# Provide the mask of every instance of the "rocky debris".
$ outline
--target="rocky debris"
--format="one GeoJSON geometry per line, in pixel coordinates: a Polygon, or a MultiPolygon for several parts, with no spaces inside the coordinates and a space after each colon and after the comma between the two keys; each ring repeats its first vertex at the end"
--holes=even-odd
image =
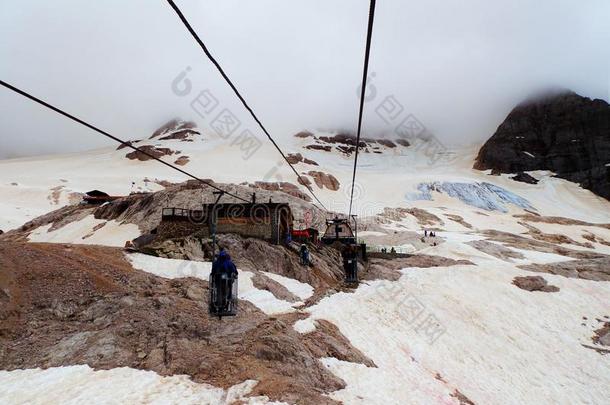
{"type": "Polygon", "coordinates": [[[461,265],[476,265],[468,260],[456,260],[439,256],[435,256],[422,254],[415,254],[407,257],[383,258],[371,258],[368,263],[364,272],[360,277],[364,280],[372,280],[383,279],[393,281],[398,280],[401,276],[400,270],[413,267],[418,268],[445,267],[461,265]]]}
{"type": "Polygon", "coordinates": [[[129,146],[134,146],[134,144],[135,144],[141,141],[142,140],[133,140],[131,141],[127,141],[119,145],[116,149],[116,150],[120,150],[128,147],[129,146]]]}
{"type": "Polygon", "coordinates": [[[189,156],[184,155],[182,156],[181,156],[174,162],[176,165],[183,166],[189,163],[190,159],[189,160],[189,156]]]}
{"type": "Polygon", "coordinates": [[[568,236],[564,234],[551,234],[545,233],[541,231],[537,228],[533,226],[523,222],[518,223],[528,229],[528,233],[527,234],[535,239],[555,244],[570,244],[583,247],[590,249],[594,249],[594,246],[590,242],[583,243],[576,241],[568,236]]]}
{"type": "Polygon", "coordinates": [[[0,229],[0,235],[4,234],[4,231],[0,229]]]}
{"type": "Polygon", "coordinates": [[[317,187],[321,189],[326,188],[332,191],[337,191],[340,187],[340,182],[332,174],[328,174],[320,171],[309,171],[307,174],[313,178],[315,183],[317,187]]]}
{"type": "Polygon", "coordinates": [[[524,172],[518,172],[515,176],[511,177],[509,177],[513,180],[529,184],[537,184],[539,181],[535,178],[529,174],[524,172]]]}
{"type": "Polygon", "coordinates": [[[499,243],[496,243],[485,240],[476,240],[465,243],[485,253],[503,260],[510,262],[512,262],[512,259],[523,259],[526,257],[521,253],[509,248],[499,243]]]}
{"type": "Polygon", "coordinates": [[[287,161],[291,164],[295,165],[293,164],[303,163],[316,166],[320,165],[316,162],[310,159],[306,158],[300,153],[296,153],[296,154],[291,153],[287,155],[287,161]]]}
{"type": "MultiPolygon", "coordinates": [[[[335,144],[339,144],[356,147],[357,143],[356,144],[357,139],[355,135],[340,133],[333,136],[321,136],[317,139],[325,143],[335,144]]],[[[367,143],[362,140],[359,141],[358,146],[363,148],[367,146],[367,143]]]]}
{"type": "Polygon", "coordinates": [[[394,148],[398,146],[393,142],[393,141],[385,139],[379,139],[375,141],[380,144],[389,148],[394,148]]]}
{"type": "Polygon", "coordinates": [[[212,258],[212,251],[211,247],[207,250],[196,236],[183,238],[160,240],[154,235],[148,234],[140,237],[133,241],[134,245],[140,252],[158,257],[173,259],[199,261],[212,258]]]}
{"type": "Polygon", "coordinates": [[[596,281],[610,281],[610,256],[606,256],[597,258],[573,260],[554,263],[542,264],[534,264],[517,266],[523,270],[554,274],[572,278],[578,278],[596,281]]]}
{"type": "Polygon", "coordinates": [[[260,381],[251,395],[266,395],[272,400],[293,403],[335,404],[325,394],[345,387],[344,382],[328,371],[318,359],[329,355],[374,367],[373,363],[350,345],[348,340],[331,324],[321,321],[310,337],[301,335],[291,326],[302,315],[291,314],[268,317],[247,301],[241,301],[238,315],[229,321],[209,318],[205,302],[207,283],[196,278],[165,279],[131,268],[120,249],[81,245],[2,243],[0,247],[0,302],[0,346],[4,349],[0,358],[0,369],[7,370],[87,364],[96,369],[127,367],[154,371],[162,375],[188,375],[196,382],[227,388],[249,379],[260,381]]]}
{"type": "Polygon", "coordinates": [[[567,90],[549,92],[544,95],[527,100],[513,109],[491,138],[486,142],[479,152],[474,168],[480,170],[495,169],[503,173],[513,173],[537,170],[548,170],[554,172],[557,176],[577,183],[603,197],[610,198],[610,167],[606,166],[610,160],[610,105],[602,100],[592,100],[567,90]]]}
{"type": "Polygon", "coordinates": [[[82,237],[83,240],[92,236],[96,233],[95,232],[104,227],[107,223],[108,222],[104,222],[99,224],[98,224],[93,227],[91,232],[83,236],[82,237]]]}
{"type": "Polygon", "coordinates": [[[566,225],[572,225],[591,226],[598,227],[606,229],[610,229],[610,224],[604,224],[592,223],[575,219],[562,217],[550,216],[543,216],[539,214],[528,211],[528,214],[518,214],[512,215],[516,218],[519,218],[525,221],[532,222],[537,222],[553,224],[566,225]]]}
{"type": "Polygon", "coordinates": [[[147,161],[152,159],[151,155],[156,158],[160,158],[164,156],[168,156],[180,153],[172,150],[171,148],[157,147],[150,145],[144,145],[139,147],[140,150],[149,154],[148,155],[139,151],[133,151],[125,155],[127,158],[133,160],[147,161]]]}
{"type": "Polygon", "coordinates": [[[62,192],[65,187],[66,186],[57,186],[50,189],[51,193],[51,194],[46,198],[54,204],[57,205],[59,204],[59,200],[62,192]]]}
{"type": "MultiPolygon", "coordinates": [[[[307,136],[297,134],[296,137],[303,138],[313,138],[315,143],[305,146],[306,149],[326,151],[324,152],[330,152],[334,149],[348,156],[355,152],[357,144],[357,136],[347,133],[337,133],[333,135],[315,137],[312,133],[307,133],[307,136]]],[[[389,140],[391,139],[380,139],[366,138],[362,137],[358,143],[361,152],[366,153],[372,153],[383,154],[382,147],[393,149],[398,147],[398,145],[405,147],[411,146],[409,142],[403,139],[389,140]]]]}
{"type": "Polygon", "coordinates": [[[322,358],[333,357],[339,360],[354,363],[362,364],[368,367],[377,367],[374,362],[357,349],[353,347],[350,343],[334,324],[322,319],[314,320],[316,327],[315,331],[309,333],[304,336],[305,344],[318,358],[322,358]]]}
{"type": "Polygon", "coordinates": [[[200,135],[200,132],[196,130],[197,126],[194,122],[188,122],[177,119],[174,119],[169,121],[154,132],[149,139],[169,140],[174,139],[185,141],[193,141],[192,136],[196,135],[200,135]]]}
{"type": "Polygon", "coordinates": [[[306,173],[302,173],[302,175],[297,179],[298,183],[309,188],[310,188],[311,184],[312,184],[311,180],[306,176],[306,173]]]}
{"type": "MultiPolygon", "coordinates": [[[[193,180],[177,184],[165,183],[166,189],[152,193],[132,194],[128,196],[119,198],[102,206],[74,205],[63,207],[28,222],[18,229],[8,232],[1,237],[5,240],[24,240],[32,230],[45,225],[52,224],[50,230],[54,230],[92,214],[97,219],[112,220],[122,223],[134,224],[138,226],[142,234],[148,234],[158,226],[161,220],[162,209],[168,207],[176,207],[188,209],[201,209],[201,204],[213,203],[217,197],[211,193],[215,190],[203,185],[197,181],[193,180]]],[[[216,183],[209,179],[203,179],[234,194],[249,198],[255,190],[257,197],[257,201],[265,202],[272,198],[273,202],[290,204],[293,214],[297,218],[303,218],[306,212],[311,213],[312,219],[311,226],[322,230],[327,214],[308,202],[309,197],[295,185],[288,183],[270,183],[270,187],[241,186],[230,184],[216,183]],[[268,191],[267,188],[278,191],[268,191]]],[[[236,200],[226,195],[222,200],[229,203],[236,200]]]]}
{"type": "MultiPolygon", "coordinates": [[[[301,190],[298,186],[292,183],[288,182],[269,182],[257,181],[251,186],[261,189],[271,191],[276,191],[284,193],[308,202],[312,201],[310,196],[306,193],[301,190]]],[[[306,186],[308,184],[303,184],[306,186]]]]}
{"type": "Polygon", "coordinates": [[[399,222],[404,219],[409,215],[414,216],[422,227],[433,226],[440,226],[444,225],[444,221],[443,221],[437,216],[423,209],[417,208],[390,208],[386,207],[383,212],[379,215],[382,217],[390,220],[399,222]]]}
{"type": "Polygon", "coordinates": [[[281,284],[261,273],[257,271],[252,278],[253,285],[258,289],[268,291],[272,293],[276,298],[293,303],[300,301],[299,297],[293,294],[285,287],[281,284]]]}
{"type": "Polygon", "coordinates": [[[455,389],[451,395],[451,397],[453,397],[457,399],[458,400],[460,405],[475,405],[475,403],[457,389],[455,389]]]}
{"type": "Polygon", "coordinates": [[[603,322],[602,327],[596,330],[594,335],[592,339],[594,343],[606,346],[610,346],[610,322],[603,322]]]}
{"type": "Polygon", "coordinates": [[[327,152],[330,152],[332,149],[332,147],[327,145],[312,144],[310,145],[305,146],[306,149],[315,150],[319,150],[327,152]]]}
{"type": "Polygon", "coordinates": [[[316,161],[306,158],[304,158],[303,161],[303,163],[315,166],[319,166],[319,165],[316,161]]]}
{"type": "Polygon", "coordinates": [[[308,131],[302,131],[294,135],[294,137],[299,138],[303,138],[314,137],[313,133],[312,133],[308,131]]]}
{"type": "Polygon", "coordinates": [[[303,161],[303,157],[302,154],[298,153],[294,154],[295,153],[289,153],[286,157],[288,163],[293,164],[297,164],[303,161]]]}
{"type": "Polygon", "coordinates": [[[461,216],[454,214],[443,214],[452,221],[458,223],[466,228],[471,229],[473,228],[473,226],[465,221],[461,216]]]}
{"type": "Polygon", "coordinates": [[[508,247],[547,253],[552,253],[576,259],[581,259],[585,260],[594,259],[600,259],[610,257],[604,254],[588,251],[572,249],[561,246],[545,241],[537,240],[519,235],[501,231],[488,229],[480,232],[491,241],[499,242],[508,247]]]}
{"type": "Polygon", "coordinates": [[[581,236],[585,239],[589,240],[590,242],[597,243],[608,246],[610,246],[610,242],[609,242],[594,234],[590,232],[587,231],[581,236]]]}
{"type": "Polygon", "coordinates": [[[558,287],[546,284],[548,283],[543,277],[539,276],[525,276],[523,277],[515,277],[512,282],[516,286],[524,290],[531,291],[554,292],[560,291],[558,287]]]}

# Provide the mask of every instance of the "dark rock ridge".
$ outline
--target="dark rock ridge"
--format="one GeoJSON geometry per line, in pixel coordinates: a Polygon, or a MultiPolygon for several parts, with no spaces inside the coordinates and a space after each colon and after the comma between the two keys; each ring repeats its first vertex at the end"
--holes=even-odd
{"type": "Polygon", "coordinates": [[[297,138],[312,138],[315,143],[304,146],[306,149],[330,152],[334,149],[348,156],[355,152],[357,143],[360,148],[362,153],[383,153],[383,147],[387,149],[393,149],[399,146],[405,147],[409,147],[410,143],[404,139],[397,139],[393,140],[387,139],[362,138],[358,143],[355,135],[348,133],[338,133],[331,136],[324,136],[316,137],[310,132],[301,132],[294,135],[297,138]]]}
{"type": "Polygon", "coordinates": [[[513,180],[529,184],[537,184],[538,180],[532,176],[527,173],[521,172],[514,176],[510,178],[513,180]]]}
{"type": "Polygon", "coordinates": [[[200,135],[200,132],[196,130],[197,126],[194,122],[187,122],[177,119],[173,119],[162,126],[155,131],[150,138],[151,139],[169,140],[174,139],[185,141],[193,141],[192,136],[200,135]]]}
{"type": "Polygon", "coordinates": [[[610,105],[602,100],[592,100],[567,90],[556,90],[535,98],[526,100],[513,109],[491,138],[486,142],[479,152],[474,168],[481,170],[490,169],[504,173],[514,173],[536,170],[551,170],[559,177],[575,182],[601,196],[610,199],[610,105]]]}

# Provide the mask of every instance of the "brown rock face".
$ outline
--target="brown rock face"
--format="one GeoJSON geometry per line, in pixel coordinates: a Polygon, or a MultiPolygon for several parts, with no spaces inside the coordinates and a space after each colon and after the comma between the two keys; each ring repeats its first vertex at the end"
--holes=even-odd
{"type": "Polygon", "coordinates": [[[184,139],[185,135],[191,133],[195,134],[199,134],[199,132],[193,129],[197,127],[194,122],[185,122],[178,119],[172,119],[162,126],[155,131],[150,138],[151,139],[157,138],[163,136],[163,137],[158,139],[184,139]],[[175,133],[180,133],[175,138],[170,136],[175,133]]]}
{"type": "Polygon", "coordinates": [[[154,146],[150,145],[145,145],[138,148],[149,154],[148,155],[139,151],[134,151],[127,154],[126,155],[127,158],[133,160],[147,161],[153,159],[149,155],[151,155],[157,158],[174,154],[176,152],[171,149],[167,148],[158,148],[154,146]]]}
{"type": "Polygon", "coordinates": [[[333,191],[337,191],[340,187],[340,183],[333,175],[318,171],[309,171],[308,174],[309,176],[313,177],[315,183],[320,189],[327,188],[333,191]]]}
{"type": "Polygon", "coordinates": [[[481,170],[491,169],[503,173],[513,173],[536,170],[549,170],[555,172],[559,177],[575,182],[601,196],[610,199],[610,120],[610,105],[602,100],[592,100],[570,91],[554,91],[536,99],[528,100],[514,108],[492,137],[486,142],[479,152],[474,168],[481,170]]]}
{"type": "Polygon", "coordinates": [[[558,287],[554,286],[547,285],[547,281],[543,277],[539,276],[527,276],[523,277],[515,277],[513,280],[513,284],[522,289],[529,291],[557,292],[559,289],[558,287]]]}
{"type": "Polygon", "coordinates": [[[177,165],[183,166],[189,163],[189,157],[187,156],[180,156],[174,163],[177,165]]]}

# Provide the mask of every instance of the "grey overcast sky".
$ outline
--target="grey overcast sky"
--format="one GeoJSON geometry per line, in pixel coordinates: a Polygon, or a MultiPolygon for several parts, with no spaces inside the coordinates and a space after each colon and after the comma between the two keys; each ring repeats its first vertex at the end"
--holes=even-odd
{"type": "MultiPolygon", "coordinates": [[[[370,67],[375,98],[367,103],[363,129],[369,137],[389,130],[373,111],[386,96],[392,95],[447,145],[463,145],[486,140],[516,103],[536,90],[550,86],[566,87],[588,97],[608,100],[610,89],[610,0],[378,0],[370,67]]],[[[209,122],[197,116],[188,106],[192,96],[180,97],[172,93],[171,81],[188,66],[194,94],[207,89],[254,131],[256,127],[164,0],[117,0],[95,1],[63,0],[0,1],[0,78],[56,105],[120,137],[135,139],[148,136],[156,127],[173,117],[195,120],[204,130],[209,122]]],[[[355,130],[357,117],[357,89],[361,75],[369,0],[321,0],[299,1],[275,0],[176,0],[180,7],[272,134],[283,139],[304,128],[355,130]]],[[[0,158],[88,149],[109,144],[103,138],[0,87],[0,158]]]]}

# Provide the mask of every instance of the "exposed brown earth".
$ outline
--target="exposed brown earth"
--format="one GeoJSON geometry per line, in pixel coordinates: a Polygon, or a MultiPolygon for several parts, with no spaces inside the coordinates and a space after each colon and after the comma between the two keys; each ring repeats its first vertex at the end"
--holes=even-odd
{"type": "Polygon", "coordinates": [[[317,186],[321,189],[325,188],[329,189],[333,191],[337,191],[340,187],[340,182],[332,174],[328,174],[320,171],[308,171],[308,175],[312,177],[317,186]]]}
{"type": "Polygon", "coordinates": [[[511,283],[522,289],[528,291],[555,292],[559,291],[559,288],[555,286],[549,285],[543,277],[539,276],[526,276],[522,277],[515,277],[511,283]]]}
{"type": "Polygon", "coordinates": [[[589,240],[590,242],[602,244],[608,246],[610,246],[610,242],[607,241],[598,236],[597,236],[592,233],[587,231],[587,232],[582,235],[583,238],[589,240]]]}
{"type": "Polygon", "coordinates": [[[293,164],[303,163],[316,166],[320,165],[316,162],[303,156],[300,152],[295,154],[291,153],[287,155],[287,161],[291,164],[295,165],[293,164]]]}
{"type": "Polygon", "coordinates": [[[594,343],[599,344],[610,347],[610,322],[607,321],[602,324],[601,328],[594,331],[594,335],[592,339],[594,343]]]}
{"type": "Polygon", "coordinates": [[[330,152],[332,149],[332,147],[328,145],[311,144],[304,147],[307,149],[314,150],[321,150],[326,152],[330,152]]]}
{"type": "Polygon", "coordinates": [[[192,137],[196,135],[200,135],[200,132],[189,129],[183,129],[185,130],[180,130],[173,132],[168,135],[158,138],[161,140],[179,140],[187,142],[192,142],[193,138],[192,137]]]}
{"type": "Polygon", "coordinates": [[[125,155],[127,158],[133,160],[147,161],[152,159],[151,156],[158,158],[171,155],[181,153],[173,150],[169,148],[160,148],[150,145],[144,145],[139,147],[140,150],[149,154],[148,155],[139,151],[133,151],[125,155]]]}
{"type": "Polygon", "coordinates": [[[400,221],[410,215],[414,216],[423,227],[432,226],[441,226],[445,223],[437,216],[425,210],[418,208],[389,208],[385,207],[383,213],[379,214],[382,217],[395,221],[400,221]]]}
{"type": "Polygon", "coordinates": [[[565,277],[578,278],[597,281],[610,281],[610,256],[596,258],[575,260],[546,264],[538,264],[522,265],[517,267],[525,270],[560,275],[565,277]]]}
{"type": "Polygon", "coordinates": [[[556,254],[576,259],[590,259],[607,258],[609,256],[591,251],[586,251],[571,249],[551,243],[539,240],[529,238],[511,233],[488,229],[481,232],[484,235],[490,240],[503,243],[504,245],[515,248],[556,254]]]}
{"type": "Polygon", "coordinates": [[[525,221],[532,222],[539,222],[552,224],[569,225],[573,225],[592,226],[610,229],[610,224],[606,224],[592,223],[575,219],[562,217],[552,216],[543,216],[536,213],[528,212],[528,214],[516,214],[512,216],[519,218],[525,221]]]}
{"type": "Polygon", "coordinates": [[[590,242],[583,243],[576,241],[568,236],[563,234],[551,234],[545,233],[541,231],[537,228],[524,222],[520,222],[518,223],[528,229],[528,235],[538,240],[555,244],[570,244],[585,247],[589,249],[593,249],[594,247],[590,242]]]}
{"type": "Polygon", "coordinates": [[[476,265],[468,260],[458,260],[437,256],[419,254],[407,257],[387,258],[388,259],[376,258],[371,258],[365,267],[365,271],[360,276],[362,280],[376,280],[381,279],[395,281],[399,279],[401,275],[400,270],[411,267],[421,268],[440,267],[446,267],[460,265],[476,265]]]}
{"type": "Polygon", "coordinates": [[[460,216],[455,214],[444,214],[446,217],[455,222],[458,223],[466,228],[471,229],[473,228],[473,226],[464,220],[463,217],[460,216]]]}
{"type": "Polygon", "coordinates": [[[183,166],[189,163],[190,159],[189,160],[189,156],[183,155],[184,156],[180,156],[174,163],[177,165],[183,166]]]}
{"type": "Polygon", "coordinates": [[[329,356],[374,366],[371,361],[350,345],[346,338],[331,324],[320,322],[314,333],[303,336],[293,330],[292,323],[299,318],[298,314],[269,317],[247,302],[241,301],[238,317],[219,321],[208,317],[204,302],[207,295],[207,283],[197,279],[165,279],[133,269],[124,258],[121,250],[95,246],[44,244],[23,244],[3,243],[0,247],[0,261],[3,271],[0,275],[0,320],[0,368],[7,370],[85,364],[97,369],[107,369],[124,366],[154,371],[162,375],[188,374],[195,382],[204,382],[226,388],[250,378],[260,381],[252,395],[266,395],[272,399],[297,403],[335,403],[322,394],[344,388],[344,383],[324,368],[317,358],[329,356]]]}
{"type": "Polygon", "coordinates": [[[303,138],[314,137],[314,136],[311,132],[307,131],[303,131],[293,135],[298,138],[303,138]]]}
{"type": "MultiPolygon", "coordinates": [[[[254,183],[254,187],[262,189],[269,191],[278,191],[296,197],[305,201],[309,202],[311,201],[311,197],[294,184],[287,182],[266,182],[258,181],[254,183]]],[[[307,186],[307,184],[304,185],[307,186]]]]}
{"type": "Polygon", "coordinates": [[[521,253],[506,247],[498,243],[490,242],[486,240],[476,240],[474,241],[467,242],[467,244],[485,253],[500,259],[511,262],[513,258],[514,259],[523,259],[526,257],[521,253]]]}

